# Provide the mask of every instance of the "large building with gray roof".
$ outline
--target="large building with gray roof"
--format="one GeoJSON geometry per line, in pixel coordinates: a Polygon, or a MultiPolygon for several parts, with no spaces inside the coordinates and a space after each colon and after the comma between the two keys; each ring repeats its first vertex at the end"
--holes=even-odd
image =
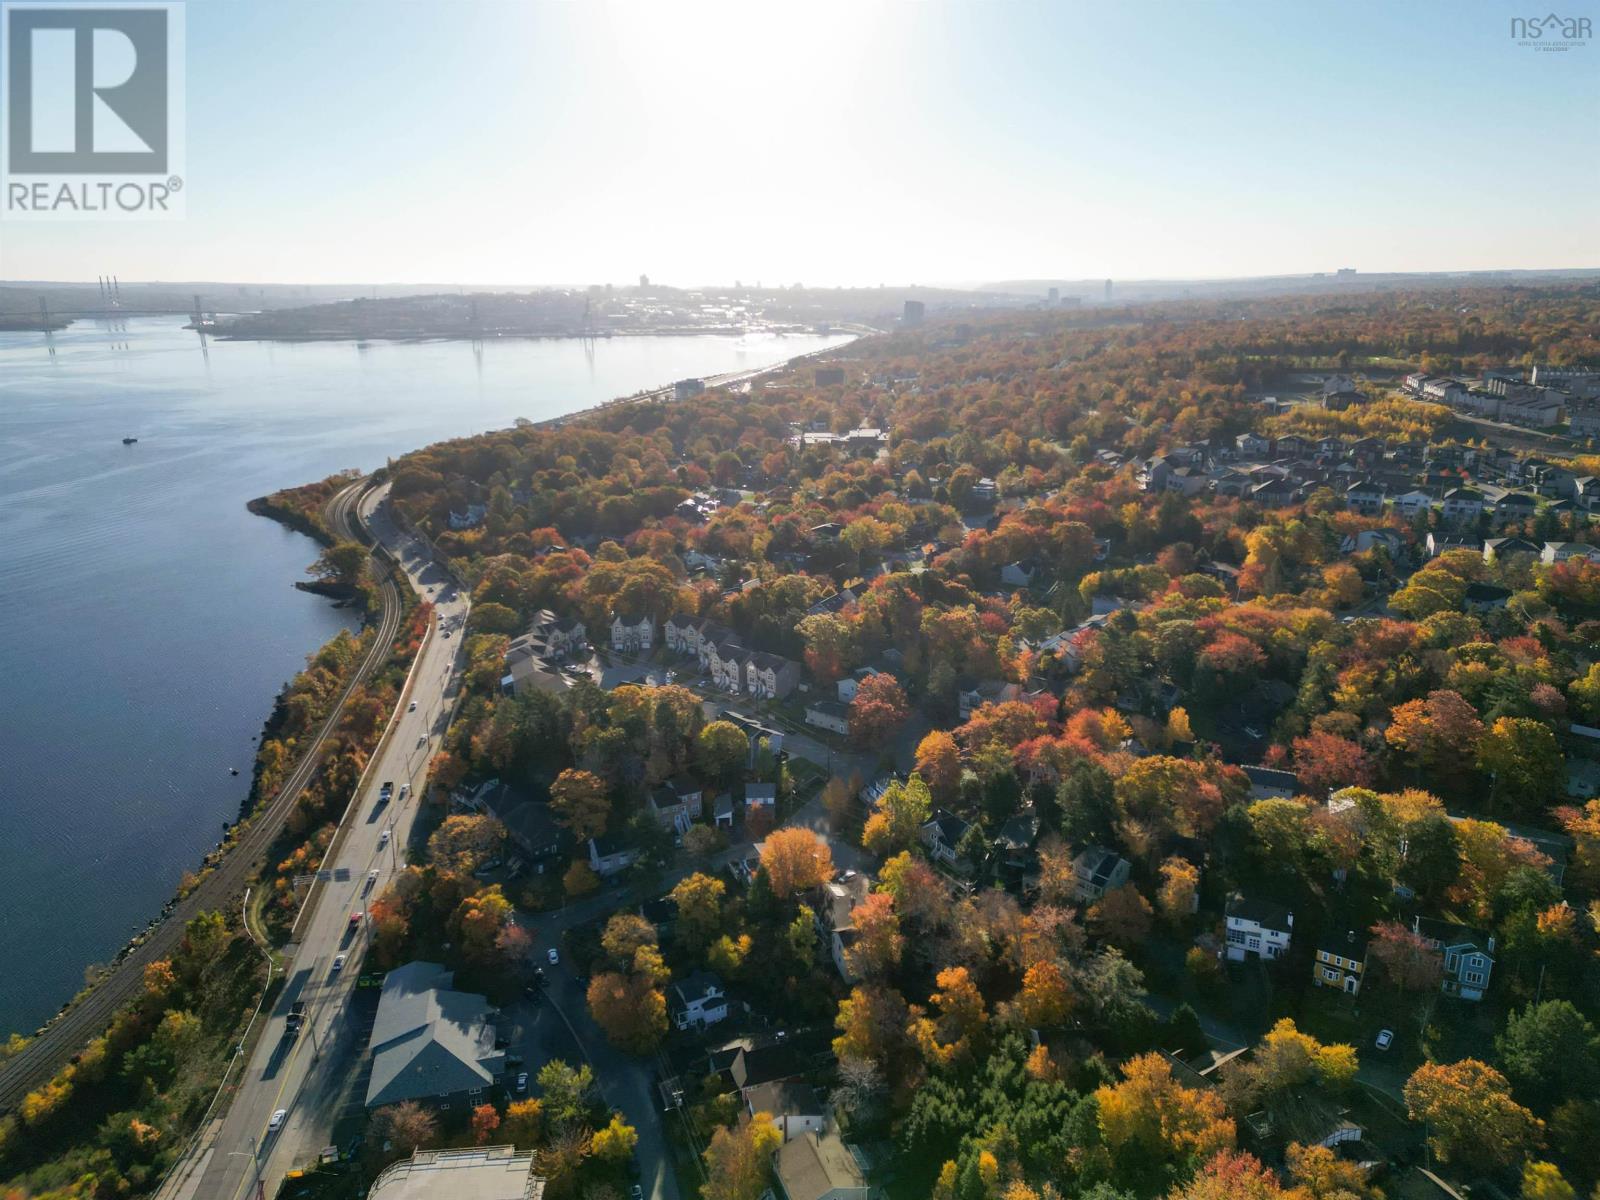
{"type": "Polygon", "coordinates": [[[504,1070],[504,1053],[497,1049],[493,1012],[485,997],[453,990],[453,973],[438,963],[414,962],[387,973],[369,1043],[372,1054],[372,1070],[365,1104],[370,1108],[410,1100],[446,1105],[455,1102],[477,1103],[504,1070]]]}

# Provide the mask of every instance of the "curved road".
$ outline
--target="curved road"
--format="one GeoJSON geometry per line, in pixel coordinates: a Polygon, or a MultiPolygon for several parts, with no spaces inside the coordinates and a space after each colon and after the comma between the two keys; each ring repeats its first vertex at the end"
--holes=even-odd
{"type": "MultiPolygon", "coordinates": [[[[234,846],[188,896],[170,906],[142,939],[114,963],[105,979],[52,1023],[21,1052],[0,1066],[0,1112],[17,1106],[28,1092],[44,1084],[105,1029],[114,1013],[142,991],[144,966],[174,954],[182,939],[186,922],[204,910],[229,911],[268,848],[275,842],[300,793],[322,764],[326,739],[338,722],[350,693],[384,661],[399,631],[402,609],[400,593],[389,571],[384,571],[380,592],[382,611],[375,640],[304,754],[269,805],[247,823],[234,846]]],[[[333,527],[366,542],[352,509],[364,485],[357,482],[334,496],[326,511],[333,527]]]]}

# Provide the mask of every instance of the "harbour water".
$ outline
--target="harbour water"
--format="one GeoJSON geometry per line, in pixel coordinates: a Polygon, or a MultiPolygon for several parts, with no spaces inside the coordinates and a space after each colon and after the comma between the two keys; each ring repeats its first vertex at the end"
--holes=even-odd
{"type": "Polygon", "coordinates": [[[81,323],[54,334],[0,333],[0,960],[0,1034],[31,1031],[82,986],[86,966],[107,960],[162,907],[180,878],[215,844],[247,794],[255,738],[281,685],[349,618],[323,600],[291,588],[318,551],[313,542],[245,511],[250,498],[354,466],[369,471],[394,456],[437,440],[564,414],[675,379],[758,367],[846,339],[813,337],[612,338],[587,347],[576,341],[377,343],[202,343],[176,316],[81,323]]]}

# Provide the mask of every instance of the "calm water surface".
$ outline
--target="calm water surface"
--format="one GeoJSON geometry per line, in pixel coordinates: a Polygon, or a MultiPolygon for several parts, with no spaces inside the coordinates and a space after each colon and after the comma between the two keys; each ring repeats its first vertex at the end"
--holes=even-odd
{"type": "Polygon", "coordinates": [[[51,336],[0,333],[0,1033],[31,1031],[81,986],[86,965],[107,960],[164,905],[178,879],[214,845],[247,793],[254,742],[278,689],[348,619],[328,603],[291,588],[318,551],[315,543],[245,511],[247,499],[351,467],[368,469],[432,441],[558,415],[678,378],[761,366],[830,343],[816,337],[610,339],[591,350],[571,341],[395,344],[200,343],[178,318],[141,318],[116,329],[86,322],[51,336]]]}

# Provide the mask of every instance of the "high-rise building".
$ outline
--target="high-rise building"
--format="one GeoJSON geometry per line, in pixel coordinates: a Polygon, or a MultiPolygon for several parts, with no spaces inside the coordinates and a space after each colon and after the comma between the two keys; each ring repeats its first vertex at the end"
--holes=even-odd
{"type": "Polygon", "coordinates": [[[1112,303],[1113,295],[1113,280],[1107,279],[1104,285],[1104,302],[1108,305],[1112,303]]]}
{"type": "Polygon", "coordinates": [[[1060,291],[1059,287],[1049,287],[1047,295],[1048,300],[1052,305],[1059,302],[1060,298],[1060,291]]]}
{"type": "Polygon", "coordinates": [[[640,274],[639,279],[639,286],[641,289],[648,288],[650,285],[649,275],[645,274],[640,274]]]}
{"type": "Polygon", "coordinates": [[[924,302],[916,300],[905,300],[904,305],[902,323],[907,326],[921,325],[925,316],[925,307],[924,302]]]}

